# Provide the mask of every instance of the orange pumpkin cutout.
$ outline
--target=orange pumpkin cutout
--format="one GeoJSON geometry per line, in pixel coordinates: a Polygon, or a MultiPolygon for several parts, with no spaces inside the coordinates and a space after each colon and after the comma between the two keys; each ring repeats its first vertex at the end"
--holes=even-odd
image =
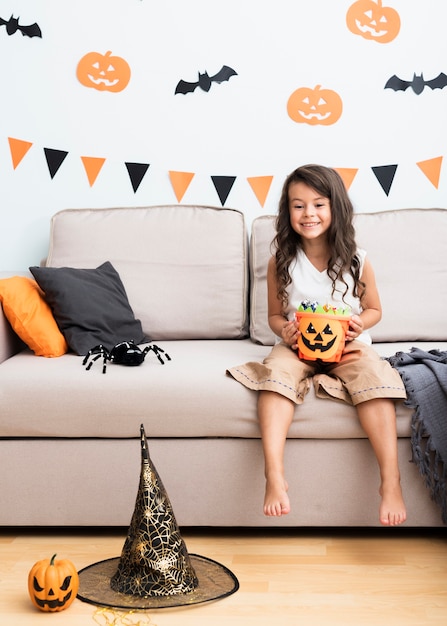
{"type": "Polygon", "coordinates": [[[298,356],[305,360],[320,360],[326,362],[339,362],[345,345],[345,335],[349,325],[349,316],[342,316],[331,314],[322,314],[307,312],[297,312],[296,315],[299,325],[300,334],[298,340],[298,356]]]}
{"type": "Polygon", "coordinates": [[[349,29],[353,34],[359,35],[366,39],[376,41],[379,43],[388,43],[396,38],[400,30],[400,18],[398,12],[394,9],[390,7],[383,7],[381,0],[374,1],[372,0],[359,0],[351,5],[346,16],[346,22],[349,29]]]}
{"type": "Polygon", "coordinates": [[[287,111],[290,118],[294,121],[300,123],[306,123],[312,125],[331,125],[338,121],[341,116],[343,108],[342,98],[335,91],[328,89],[321,89],[321,85],[317,85],[314,89],[306,87],[302,87],[293,92],[288,101],[287,106],[287,111]]]}
{"type": "Polygon", "coordinates": [[[28,578],[28,590],[32,603],[40,610],[46,612],[59,612],[69,607],[76,597],[79,586],[79,577],[76,569],[73,563],[67,559],[55,560],[56,554],[50,559],[44,559],[34,564],[29,573],[28,578]]]}
{"type": "Polygon", "coordinates": [[[119,92],[126,88],[130,80],[131,72],[129,65],[124,59],[118,56],[112,56],[110,50],[104,55],[97,52],[91,52],[82,57],[77,66],[77,77],[81,84],[87,87],[102,91],[119,92]]]}

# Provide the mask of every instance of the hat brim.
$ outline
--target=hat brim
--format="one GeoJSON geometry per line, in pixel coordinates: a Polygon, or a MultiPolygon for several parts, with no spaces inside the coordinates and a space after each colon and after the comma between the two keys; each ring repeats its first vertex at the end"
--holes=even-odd
{"type": "Polygon", "coordinates": [[[79,588],[77,596],[81,601],[103,607],[127,610],[137,610],[169,608],[199,604],[224,598],[236,592],[239,588],[239,581],[233,573],[223,565],[204,556],[189,554],[190,558],[198,579],[198,585],[192,592],[166,596],[151,596],[143,597],[116,592],[110,586],[110,581],[117,569],[121,557],[117,557],[104,560],[86,567],[79,571],[79,588]]]}

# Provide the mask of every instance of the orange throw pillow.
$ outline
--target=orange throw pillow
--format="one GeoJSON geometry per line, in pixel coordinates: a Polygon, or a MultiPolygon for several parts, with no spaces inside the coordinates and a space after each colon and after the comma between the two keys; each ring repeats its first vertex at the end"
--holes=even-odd
{"type": "Polygon", "coordinates": [[[16,276],[0,280],[0,301],[3,305],[3,312],[16,333],[37,356],[56,357],[63,355],[69,350],[65,338],[59,329],[49,306],[43,297],[43,293],[35,281],[29,277],[16,276]]]}

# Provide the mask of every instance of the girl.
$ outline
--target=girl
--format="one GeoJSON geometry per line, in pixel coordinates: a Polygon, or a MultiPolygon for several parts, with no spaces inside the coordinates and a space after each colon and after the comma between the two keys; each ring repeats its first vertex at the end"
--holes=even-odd
{"type": "Polygon", "coordinates": [[[268,265],[268,323],[279,339],[263,363],[250,363],[229,369],[229,373],[248,388],[258,390],[258,415],[264,452],[266,484],[264,514],[270,516],[280,516],[290,512],[287,483],[284,474],[283,456],[288,430],[294,416],[295,404],[302,404],[312,376],[318,397],[332,397],[355,405],[360,422],[371,443],[378,462],[381,479],[379,520],[384,525],[399,525],[407,519],[401,490],[397,451],[396,417],[393,399],[406,397],[405,389],[398,373],[372,349],[368,330],[381,320],[381,305],[373,270],[365,252],[356,246],[353,222],[353,208],[342,180],[335,170],[317,165],[308,165],[299,168],[290,174],[284,183],[276,221],[275,252],[268,265]],[[299,359],[296,352],[299,332],[294,313],[303,300],[351,307],[352,314],[341,359],[337,364],[299,359]]]}

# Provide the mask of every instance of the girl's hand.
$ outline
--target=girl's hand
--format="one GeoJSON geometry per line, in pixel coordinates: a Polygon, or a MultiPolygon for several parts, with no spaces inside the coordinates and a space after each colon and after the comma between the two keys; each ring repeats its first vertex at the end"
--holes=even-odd
{"type": "Polygon", "coordinates": [[[298,325],[297,321],[288,321],[283,327],[281,333],[282,340],[293,349],[297,349],[298,345],[297,344],[299,334],[298,325]]]}
{"type": "Polygon", "coordinates": [[[357,338],[363,331],[363,323],[359,315],[353,315],[350,320],[348,329],[346,333],[346,341],[351,341],[357,338]]]}

